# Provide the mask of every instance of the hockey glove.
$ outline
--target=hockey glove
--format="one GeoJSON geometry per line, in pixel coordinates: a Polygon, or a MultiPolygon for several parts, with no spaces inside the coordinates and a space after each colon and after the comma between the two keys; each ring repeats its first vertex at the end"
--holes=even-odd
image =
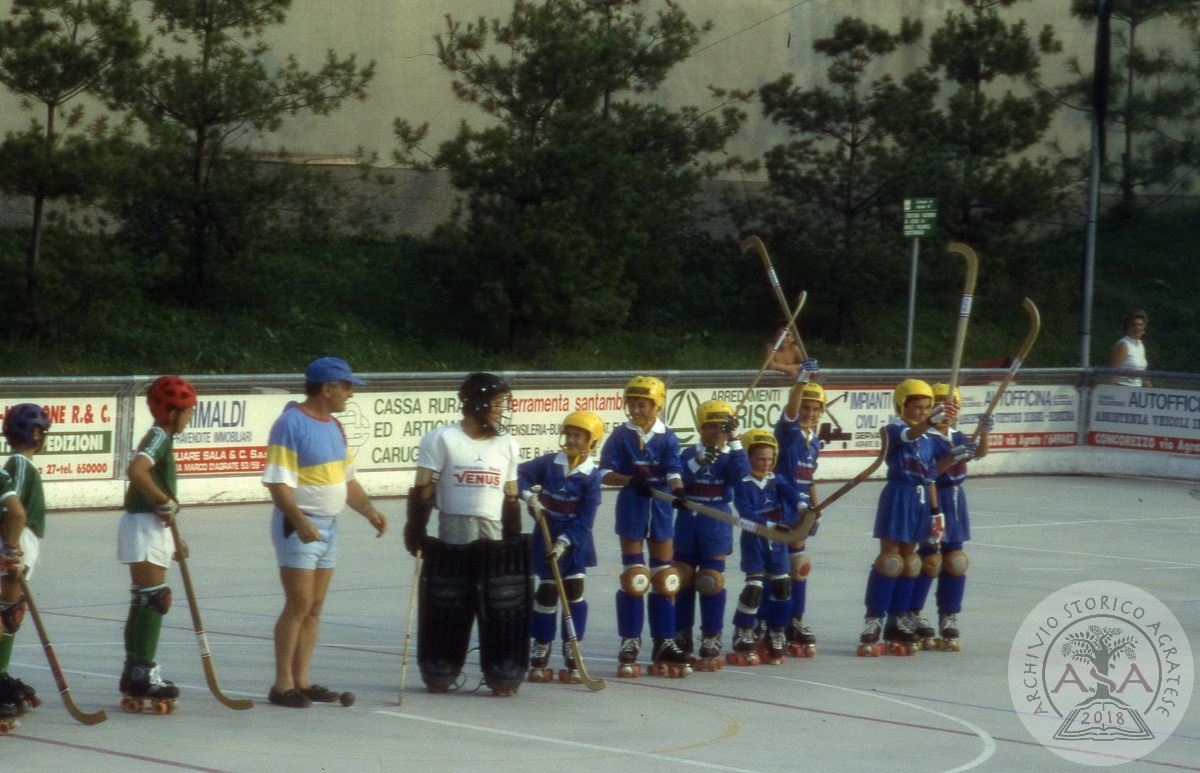
{"type": "Polygon", "coordinates": [[[933,408],[929,417],[929,421],[931,425],[935,425],[955,421],[958,415],[958,408],[954,403],[945,402],[943,403],[937,403],[933,408]]]}
{"type": "Polygon", "coordinates": [[[805,359],[799,366],[797,373],[796,381],[803,383],[809,382],[814,374],[820,370],[819,362],[811,357],[805,359]]]}
{"type": "Polygon", "coordinates": [[[652,486],[648,478],[634,476],[630,479],[628,486],[639,495],[647,498],[651,497],[652,486]]]}
{"type": "Polygon", "coordinates": [[[808,532],[807,537],[813,537],[817,534],[819,527],[820,521],[818,516],[813,522],[812,526],[808,532]]]}
{"type": "Polygon", "coordinates": [[[178,504],[172,499],[168,499],[167,502],[154,506],[155,514],[168,526],[179,509],[178,504]]]}
{"type": "Polygon", "coordinates": [[[675,497],[672,501],[671,505],[675,509],[682,512],[690,512],[686,505],[686,499],[681,488],[674,491],[675,497]]]}
{"type": "Polygon", "coordinates": [[[739,426],[739,423],[736,417],[731,416],[724,421],[721,428],[722,433],[731,437],[735,434],[739,426]]]}
{"type": "Polygon", "coordinates": [[[0,545],[0,571],[14,575],[19,573],[24,569],[23,552],[19,547],[13,547],[6,545],[0,545]]]}
{"type": "Polygon", "coordinates": [[[546,562],[553,563],[557,562],[570,546],[570,541],[564,536],[560,536],[545,554],[546,562]]]}
{"type": "Polygon", "coordinates": [[[931,525],[927,542],[935,545],[940,544],[943,538],[945,527],[945,518],[938,508],[933,508],[932,515],[931,525]]]}
{"type": "Polygon", "coordinates": [[[977,452],[978,444],[971,441],[966,441],[958,445],[954,446],[950,449],[950,453],[955,462],[963,462],[968,461],[974,458],[977,452]]]}
{"type": "Polygon", "coordinates": [[[995,423],[995,419],[993,415],[989,414],[980,418],[978,426],[980,433],[985,435],[990,433],[994,429],[995,423]]]}

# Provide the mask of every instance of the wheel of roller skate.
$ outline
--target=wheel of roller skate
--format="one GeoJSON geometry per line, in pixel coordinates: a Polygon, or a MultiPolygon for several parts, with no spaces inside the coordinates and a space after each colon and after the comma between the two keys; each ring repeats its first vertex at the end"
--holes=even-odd
{"type": "Polygon", "coordinates": [[[641,665],[636,663],[634,664],[623,664],[619,666],[616,674],[618,678],[639,678],[641,675],[641,665]]]}
{"type": "Polygon", "coordinates": [[[25,699],[25,703],[31,708],[36,708],[40,706],[43,702],[41,698],[36,696],[25,699]]]}
{"type": "Polygon", "coordinates": [[[918,647],[916,643],[904,642],[891,642],[889,648],[889,653],[896,656],[911,656],[916,654],[918,647]]]}
{"type": "Polygon", "coordinates": [[[869,644],[859,644],[857,651],[858,656],[865,657],[881,657],[887,650],[887,646],[881,643],[869,644]]]}
{"type": "Polygon", "coordinates": [[[582,683],[582,678],[580,674],[564,668],[558,672],[558,678],[561,683],[572,684],[578,684],[582,683]]]}
{"type": "Polygon", "coordinates": [[[16,720],[6,719],[4,720],[0,720],[0,736],[6,735],[20,725],[16,720]]]}
{"type": "Polygon", "coordinates": [[[132,713],[141,713],[143,710],[143,702],[139,699],[129,696],[123,696],[121,702],[121,707],[124,711],[132,713]]]}
{"type": "Polygon", "coordinates": [[[956,652],[960,651],[960,642],[956,639],[939,639],[937,642],[938,649],[942,651],[949,651],[956,652]]]}
{"type": "Polygon", "coordinates": [[[719,658],[707,658],[698,660],[696,664],[696,670],[703,672],[711,672],[723,670],[724,661],[719,658]]]}
{"type": "Polygon", "coordinates": [[[152,706],[153,713],[157,715],[165,715],[171,713],[174,708],[174,702],[168,699],[154,700],[152,706]]]}
{"type": "Polygon", "coordinates": [[[548,668],[532,668],[528,673],[527,680],[532,683],[544,683],[553,681],[553,671],[548,668]]]}
{"type": "Polygon", "coordinates": [[[515,696],[517,693],[517,688],[506,688],[504,689],[493,689],[492,692],[493,697],[498,697],[502,698],[515,696]]]}

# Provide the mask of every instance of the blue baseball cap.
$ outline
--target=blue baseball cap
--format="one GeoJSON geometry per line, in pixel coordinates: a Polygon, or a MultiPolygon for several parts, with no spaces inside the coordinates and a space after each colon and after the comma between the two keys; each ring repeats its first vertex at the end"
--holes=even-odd
{"type": "Polygon", "coordinates": [[[366,383],[354,376],[348,364],[343,359],[332,357],[323,357],[312,361],[307,366],[305,372],[305,381],[311,383],[326,383],[336,381],[344,381],[359,385],[366,383]]]}

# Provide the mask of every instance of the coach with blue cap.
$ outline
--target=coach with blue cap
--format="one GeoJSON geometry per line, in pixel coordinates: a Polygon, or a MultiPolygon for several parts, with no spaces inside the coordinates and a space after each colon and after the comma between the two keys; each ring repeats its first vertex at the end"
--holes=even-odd
{"type": "Polygon", "coordinates": [[[347,504],[371,523],[380,537],[387,531],[387,520],[373,505],[355,477],[354,461],[341,426],[334,414],[343,412],[357,385],[363,385],[343,359],[323,356],[309,363],[305,371],[305,401],[288,403],[271,429],[263,480],[274,503],[270,530],[287,602],[274,629],[276,675],[268,696],[271,703],[303,709],[316,702],[337,702],[341,693],[310,681],[309,666],[317,639],[320,612],[332,577],[337,547],[337,518],[347,504]]]}

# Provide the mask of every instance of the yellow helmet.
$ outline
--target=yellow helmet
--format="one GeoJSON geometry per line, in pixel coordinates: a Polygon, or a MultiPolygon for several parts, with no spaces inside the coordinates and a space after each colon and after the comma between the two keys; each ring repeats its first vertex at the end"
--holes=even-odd
{"type": "Polygon", "coordinates": [[[826,397],[824,388],[820,384],[809,382],[804,387],[802,393],[802,400],[813,400],[817,401],[824,407],[826,404],[826,397]]]}
{"type": "Polygon", "coordinates": [[[717,400],[711,400],[700,404],[696,411],[695,423],[698,431],[706,423],[722,423],[733,416],[733,408],[728,402],[717,400]]]}
{"type": "Polygon", "coordinates": [[[576,411],[567,415],[562,424],[561,432],[565,432],[568,427],[573,427],[587,432],[589,437],[588,451],[594,450],[602,438],[604,431],[604,421],[596,414],[589,411],[576,411]]]}
{"type": "Polygon", "coordinates": [[[766,429],[757,428],[744,431],[741,435],[741,441],[748,453],[754,446],[761,445],[765,445],[771,447],[777,454],[778,450],[778,442],[772,432],[766,429]]]}
{"type": "Polygon", "coordinates": [[[624,399],[635,398],[643,398],[652,400],[660,412],[666,402],[666,389],[664,383],[657,378],[649,376],[636,376],[627,383],[624,389],[624,399]]]}
{"type": "Polygon", "coordinates": [[[903,415],[903,406],[910,397],[927,397],[933,400],[934,394],[930,386],[924,381],[917,379],[906,379],[896,386],[893,396],[894,405],[898,415],[903,415]]]}
{"type": "MultiPolygon", "coordinates": [[[[932,385],[933,401],[937,403],[946,401],[949,390],[949,385],[945,383],[940,383],[932,385]]],[[[961,407],[962,403],[961,394],[956,387],[954,393],[954,401],[957,406],[961,407]]]]}

